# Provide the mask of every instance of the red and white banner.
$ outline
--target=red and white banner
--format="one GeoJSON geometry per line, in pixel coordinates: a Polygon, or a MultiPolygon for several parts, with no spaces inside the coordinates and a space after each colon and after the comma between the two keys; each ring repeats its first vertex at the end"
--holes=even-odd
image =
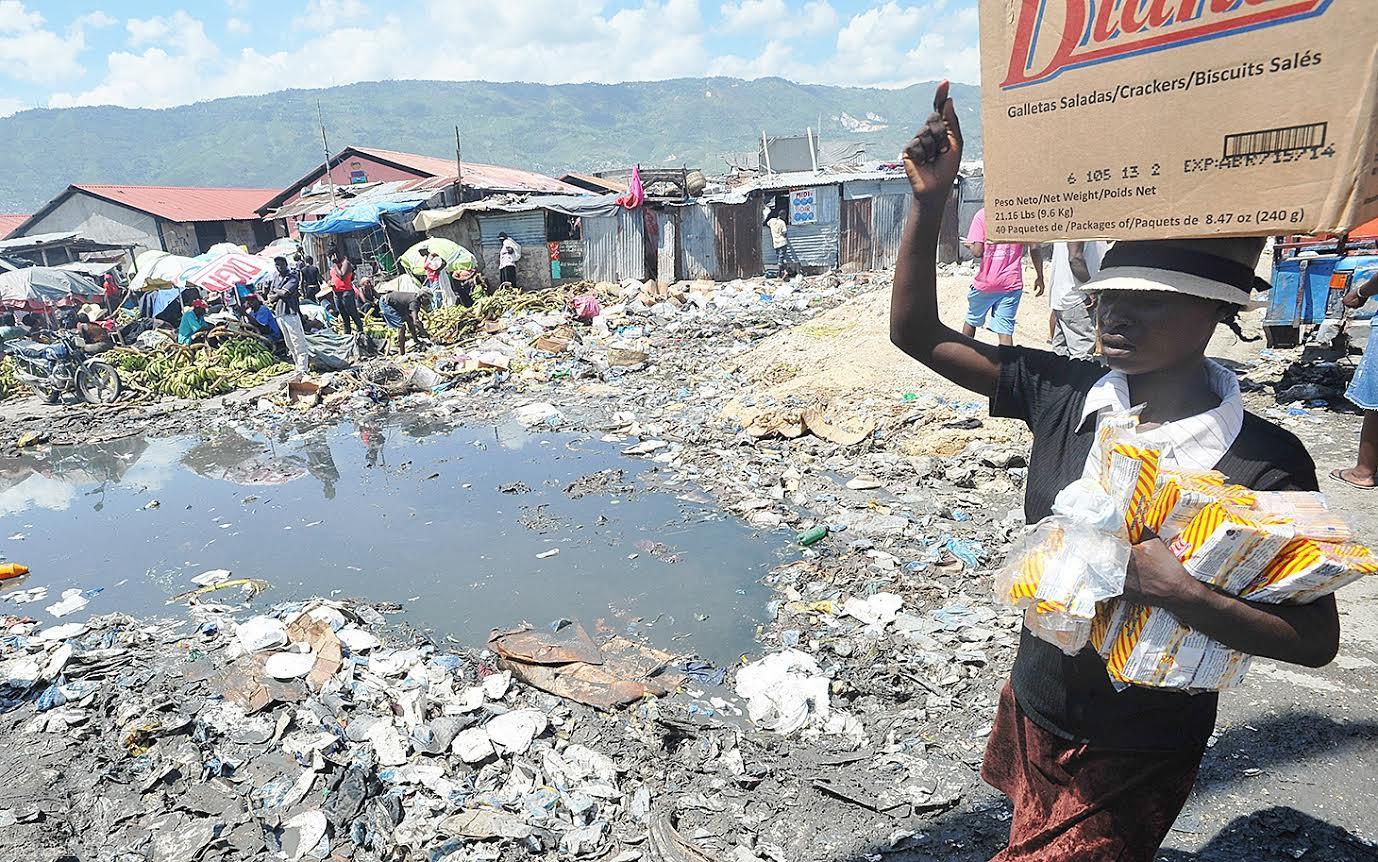
{"type": "Polygon", "coordinates": [[[194,270],[184,273],[185,282],[209,291],[222,292],[230,290],[238,283],[242,282],[251,286],[271,275],[274,270],[273,262],[269,259],[241,252],[231,252],[222,255],[194,270]]]}

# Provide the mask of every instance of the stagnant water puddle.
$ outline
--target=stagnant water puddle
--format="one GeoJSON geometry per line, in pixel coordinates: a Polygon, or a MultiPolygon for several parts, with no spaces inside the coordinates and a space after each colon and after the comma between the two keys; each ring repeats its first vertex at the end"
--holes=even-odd
{"type": "Polygon", "coordinates": [[[778,534],[758,534],[723,513],[691,486],[666,487],[643,480],[648,464],[594,438],[508,426],[438,428],[414,419],[385,424],[345,424],[281,442],[244,433],[222,432],[212,439],[134,437],[98,445],[56,448],[0,461],[0,558],[29,565],[33,573],[0,594],[46,586],[47,598],[29,603],[0,602],[0,611],[53,620],[47,609],[68,589],[99,590],[71,620],[108,612],[167,613],[166,599],[195,586],[190,579],[213,568],[271,583],[256,604],[322,595],[357,596],[403,604],[406,621],[478,646],[492,629],[525,621],[539,627],[565,617],[636,634],[657,645],[726,662],[753,648],[753,634],[770,594],[758,580],[789,551],[778,534]]]}

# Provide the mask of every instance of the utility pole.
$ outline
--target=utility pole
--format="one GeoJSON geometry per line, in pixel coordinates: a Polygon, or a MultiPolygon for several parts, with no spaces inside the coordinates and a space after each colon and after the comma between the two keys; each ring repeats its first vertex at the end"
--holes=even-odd
{"type": "Polygon", "coordinates": [[[317,99],[318,117],[324,153],[324,165],[325,175],[328,185],[332,210],[336,202],[336,195],[335,188],[331,174],[331,158],[323,118],[323,113],[319,99],[317,99]]]}
{"type": "Polygon", "coordinates": [[[456,159],[456,166],[457,170],[456,179],[457,203],[462,205],[463,201],[463,173],[460,131],[457,125],[455,127],[456,159]]]}

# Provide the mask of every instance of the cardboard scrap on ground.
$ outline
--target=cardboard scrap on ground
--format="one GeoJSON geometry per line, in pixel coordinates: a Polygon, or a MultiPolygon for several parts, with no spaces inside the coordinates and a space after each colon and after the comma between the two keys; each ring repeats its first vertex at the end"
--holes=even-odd
{"type": "Polygon", "coordinates": [[[343,659],[341,643],[328,622],[314,619],[304,613],[286,628],[291,644],[307,644],[316,660],[304,680],[283,681],[272,679],[265,671],[266,662],[275,653],[263,652],[244,656],[229,665],[218,675],[215,686],[226,699],[243,707],[250,715],[275,702],[298,703],[306,699],[307,689],[317,693],[340,669],[343,659]]]}
{"type": "Polygon", "coordinates": [[[564,664],[575,662],[603,664],[602,652],[580,623],[574,622],[554,632],[537,631],[525,628],[502,632],[494,631],[490,636],[490,648],[502,658],[530,664],[564,664]]]}
{"type": "Polygon", "coordinates": [[[560,632],[548,634],[531,630],[493,634],[488,647],[500,657],[500,665],[522,681],[546,692],[606,711],[635,702],[647,696],[664,696],[685,682],[685,676],[664,670],[675,655],[639,644],[617,635],[599,647],[593,643],[581,627],[575,624],[560,632]]]}
{"type": "Polygon", "coordinates": [[[789,439],[796,439],[808,433],[826,441],[845,446],[855,445],[869,438],[875,429],[875,422],[842,415],[842,411],[815,407],[804,410],[768,410],[731,403],[722,412],[721,417],[739,423],[750,437],[760,439],[777,436],[789,439]]]}

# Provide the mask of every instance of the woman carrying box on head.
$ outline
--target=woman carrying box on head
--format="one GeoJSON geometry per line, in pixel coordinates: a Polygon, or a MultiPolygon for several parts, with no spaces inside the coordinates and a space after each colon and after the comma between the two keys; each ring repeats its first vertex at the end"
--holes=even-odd
{"type": "MultiPolygon", "coordinates": [[[[1257,490],[1316,490],[1315,464],[1291,433],[1245,411],[1236,377],[1203,355],[1212,333],[1248,303],[1262,241],[1250,238],[1121,243],[1106,254],[1100,274],[1083,287],[1099,296],[1095,322],[1106,367],[1040,350],[981,344],[938,319],[936,255],[942,212],[960,163],[963,139],[946,82],[938,88],[934,114],[902,154],[914,196],[894,279],[890,334],[896,346],[945,377],[991,400],[991,415],[1022,419],[1034,433],[1024,503],[1029,524],[1047,517],[1057,493],[1083,475],[1101,417],[1143,403],[1139,432],[1162,443],[1166,460],[1182,468],[1219,470],[1232,482],[1257,490]]],[[[1215,722],[1217,695],[1132,687],[1117,692],[1094,648],[1069,657],[1024,629],[1011,679],[1002,692],[982,771],[984,779],[1011,797],[1014,807],[1009,844],[998,861],[1151,860],[1188,797],[1215,722]]],[[[1307,666],[1325,666],[1338,650],[1339,622],[1333,596],[1302,606],[1257,605],[1214,591],[1190,575],[1162,541],[1154,536],[1134,546],[1124,587],[1126,600],[1172,611],[1186,625],[1240,651],[1307,666]]]]}

